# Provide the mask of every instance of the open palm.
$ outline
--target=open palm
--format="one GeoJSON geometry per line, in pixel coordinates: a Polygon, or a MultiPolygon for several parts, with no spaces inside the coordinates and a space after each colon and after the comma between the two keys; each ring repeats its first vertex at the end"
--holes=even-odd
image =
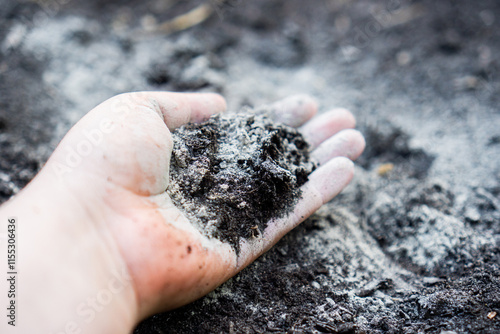
{"type": "Polygon", "coordinates": [[[310,175],[308,182],[301,188],[302,196],[292,212],[285,217],[272,220],[258,238],[242,239],[238,255],[229,244],[203,236],[172,203],[165,191],[169,178],[168,171],[173,144],[171,131],[187,122],[199,122],[214,114],[225,110],[225,101],[217,94],[188,94],[161,92],[145,92],[119,95],[103,103],[91,111],[72,128],[55,151],[40,174],[39,179],[57,180],[64,196],[70,196],[90,213],[80,220],[77,216],[71,223],[73,229],[95,231],[86,238],[97,245],[105,244],[101,253],[93,256],[96,266],[105,259],[101,267],[125,265],[131,278],[135,309],[132,313],[136,322],[156,312],[181,306],[204,295],[237,273],[276,243],[280,238],[340,192],[351,180],[353,173],[352,160],[357,158],[364,149],[364,140],[360,133],[352,129],[355,125],[354,117],[347,111],[339,108],[314,117],[317,111],[315,102],[306,96],[292,97],[272,105],[273,117],[277,120],[299,128],[313,148],[312,156],[321,166],[310,175]],[[104,250],[117,255],[107,260],[104,250]]]}

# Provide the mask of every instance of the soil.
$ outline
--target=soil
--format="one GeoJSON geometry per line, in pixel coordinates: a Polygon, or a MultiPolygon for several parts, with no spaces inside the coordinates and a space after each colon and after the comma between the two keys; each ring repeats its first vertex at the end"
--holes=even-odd
{"type": "Polygon", "coordinates": [[[167,191],[175,205],[181,209],[193,224],[209,237],[214,237],[230,243],[238,253],[240,239],[258,237],[266,227],[270,219],[281,217],[291,211],[301,194],[300,188],[307,180],[315,165],[309,158],[309,145],[296,129],[280,124],[275,123],[266,115],[266,111],[261,109],[258,115],[251,110],[246,110],[242,113],[230,113],[213,116],[206,122],[196,124],[190,123],[175,130],[172,135],[174,142],[170,170],[170,182],[167,191]]]}
{"type": "Polygon", "coordinates": [[[200,1],[66,1],[37,3],[0,0],[0,150],[0,197],[3,202],[18,191],[37,173],[66,131],[92,107],[114,94],[135,90],[214,91],[224,94],[231,110],[260,105],[298,92],[315,95],[324,110],[339,106],[349,108],[358,118],[358,128],[366,135],[367,149],[357,164],[355,178],[349,187],[245,270],[206,297],[177,310],[153,316],[139,325],[134,333],[500,333],[500,123],[499,103],[500,5],[496,0],[412,0],[301,1],[297,0],[230,1],[208,20],[187,30],[164,36],[137,37],[141,27],[170,19],[195,7],[200,1]]]}

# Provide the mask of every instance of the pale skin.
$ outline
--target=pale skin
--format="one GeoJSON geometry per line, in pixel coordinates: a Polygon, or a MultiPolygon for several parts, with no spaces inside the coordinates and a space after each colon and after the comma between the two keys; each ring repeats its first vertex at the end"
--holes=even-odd
{"type": "MultiPolygon", "coordinates": [[[[4,328],[16,333],[131,333],[138,322],[153,314],[182,306],[203,296],[233,276],[273,246],[280,238],[340,192],[352,180],[354,168],[352,162],[362,153],[365,143],[361,134],[354,129],[356,119],[344,109],[334,109],[315,117],[317,106],[313,99],[306,96],[293,97],[274,104],[275,118],[298,127],[313,147],[312,156],[321,164],[302,188],[302,197],[287,217],[268,222],[268,226],[258,237],[242,240],[239,254],[228,244],[203,236],[171,202],[166,194],[170,156],[172,147],[171,131],[189,121],[198,122],[226,109],[225,99],[215,94],[188,94],[161,92],[123,94],[106,101],[91,111],[70,130],[35,179],[23,190],[0,208],[0,218],[3,224],[10,217],[16,217],[18,222],[18,318],[15,329],[9,326],[4,328]]],[[[7,283],[2,280],[2,291],[8,291],[7,283]]]]}

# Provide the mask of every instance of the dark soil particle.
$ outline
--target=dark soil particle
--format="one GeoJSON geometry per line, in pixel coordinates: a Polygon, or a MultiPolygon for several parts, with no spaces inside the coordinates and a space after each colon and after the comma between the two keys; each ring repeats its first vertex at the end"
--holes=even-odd
{"type": "Polygon", "coordinates": [[[173,132],[174,146],[171,159],[170,182],[167,190],[173,201],[204,234],[230,243],[238,251],[240,238],[258,237],[265,228],[270,219],[282,216],[290,210],[300,196],[300,186],[306,182],[309,174],[314,168],[314,164],[309,158],[309,145],[298,131],[290,127],[274,123],[268,116],[247,112],[213,116],[207,121],[200,124],[189,124],[177,129],[173,132]]]}

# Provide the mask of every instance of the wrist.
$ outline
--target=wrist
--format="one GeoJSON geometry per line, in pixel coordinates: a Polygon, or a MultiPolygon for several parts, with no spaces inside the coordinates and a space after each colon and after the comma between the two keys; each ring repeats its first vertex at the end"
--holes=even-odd
{"type": "Polygon", "coordinates": [[[83,198],[69,186],[49,173],[42,172],[29,186],[0,209],[0,219],[5,223],[9,217],[17,217],[18,263],[17,301],[20,317],[15,329],[23,333],[88,333],[129,332],[138,320],[134,289],[127,270],[116,247],[105,226],[100,224],[102,212],[87,199],[83,198]]]}

